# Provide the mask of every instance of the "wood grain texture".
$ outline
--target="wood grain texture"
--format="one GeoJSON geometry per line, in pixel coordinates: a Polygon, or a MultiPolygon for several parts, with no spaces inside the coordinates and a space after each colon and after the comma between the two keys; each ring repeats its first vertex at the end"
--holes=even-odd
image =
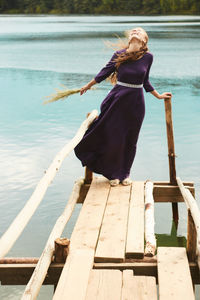
{"type": "Polygon", "coordinates": [[[130,194],[130,190],[131,186],[125,186],[120,185],[111,188],[101,229],[97,247],[95,255],[95,262],[122,262],[125,258],[125,248],[127,229],[127,221],[128,215],[130,194]]]}
{"type": "Polygon", "coordinates": [[[125,270],[124,272],[123,270],[123,279],[122,296],[121,300],[155,300],[157,299],[156,278],[151,276],[133,276],[133,271],[129,270],[125,270]]]}
{"type": "Polygon", "coordinates": [[[92,270],[90,274],[86,297],[85,300],[112,300],[110,299],[117,300],[121,300],[122,277],[122,272],[118,270],[92,270]]]}
{"type": "Polygon", "coordinates": [[[85,249],[83,250],[77,250],[70,253],[65,264],[58,283],[53,299],[54,300],[68,299],[79,300],[85,300],[88,283],[91,270],[93,265],[94,253],[93,249],[85,249]]]}
{"type": "MultiPolygon", "coordinates": [[[[155,203],[156,202],[184,202],[182,195],[178,186],[162,185],[155,185],[154,183],[154,187],[153,194],[155,203]]],[[[194,187],[187,185],[186,184],[186,188],[188,188],[194,196],[194,194],[195,192],[194,187]]]]}
{"type": "Polygon", "coordinates": [[[95,249],[96,247],[98,237],[106,205],[110,189],[109,181],[103,177],[97,177],[93,179],[93,180],[90,188],[88,192],[82,208],[70,239],[70,251],[73,251],[73,249],[95,249]]]}
{"type": "Polygon", "coordinates": [[[131,258],[142,258],[144,255],[144,182],[135,181],[132,185],[129,214],[128,223],[127,237],[126,250],[126,257],[131,258]]]}
{"type": "Polygon", "coordinates": [[[70,240],[70,245],[69,254],[60,277],[53,300],[67,299],[80,300],[85,299],[89,275],[93,265],[94,259],[94,253],[96,246],[99,233],[110,188],[108,180],[103,177],[99,177],[93,179],[90,189],[87,195],[77,221],[70,240]]]}
{"type": "Polygon", "coordinates": [[[159,292],[160,300],[183,300],[181,299],[188,300],[195,300],[194,294],[191,277],[188,261],[186,253],[186,249],[181,247],[159,247],[157,252],[158,264],[158,272],[159,292]]]}

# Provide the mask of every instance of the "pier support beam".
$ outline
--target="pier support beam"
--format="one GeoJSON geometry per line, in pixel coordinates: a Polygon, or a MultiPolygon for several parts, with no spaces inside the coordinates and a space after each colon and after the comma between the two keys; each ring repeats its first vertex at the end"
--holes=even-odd
{"type": "MultiPolygon", "coordinates": [[[[167,131],[168,149],[169,164],[170,182],[172,185],[176,185],[177,184],[176,180],[176,176],[175,157],[176,157],[175,152],[174,141],[173,128],[172,115],[171,98],[169,98],[164,100],[165,106],[166,127],[167,131]]],[[[176,203],[172,203],[172,207],[173,219],[177,228],[178,225],[178,221],[179,217],[178,210],[178,204],[176,203]]]]}

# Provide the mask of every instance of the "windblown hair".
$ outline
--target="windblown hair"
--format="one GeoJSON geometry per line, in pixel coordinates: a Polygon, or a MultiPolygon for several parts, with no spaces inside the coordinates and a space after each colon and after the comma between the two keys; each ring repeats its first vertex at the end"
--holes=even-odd
{"type": "MultiPolygon", "coordinates": [[[[118,53],[118,57],[114,59],[114,62],[116,62],[116,71],[113,72],[108,78],[108,79],[113,85],[116,84],[117,80],[117,70],[121,64],[133,60],[131,61],[135,61],[141,58],[144,54],[148,52],[148,45],[147,47],[148,40],[148,36],[146,32],[141,28],[144,31],[145,35],[145,41],[142,41],[142,45],[138,51],[132,52],[126,52],[126,51],[119,54],[118,53]]],[[[116,50],[128,49],[129,45],[131,41],[128,41],[128,36],[129,32],[125,32],[126,38],[127,39],[122,40],[122,39],[118,37],[118,41],[115,43],[107,43],[109,46],[116,50]]]]}

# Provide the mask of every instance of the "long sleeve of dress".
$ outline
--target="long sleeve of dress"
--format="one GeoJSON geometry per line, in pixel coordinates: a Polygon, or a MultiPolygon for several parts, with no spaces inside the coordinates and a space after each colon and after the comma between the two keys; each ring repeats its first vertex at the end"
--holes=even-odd
{"type": "Polygon", "coordinates": [[[149,74],[150,70],[153,60],[153,55],[151,55],[151,60],[146,73],[145,76],[143,85],[146,92],[150,92],[154,90],[154,88],[151,84],[149,80],[149,74]]]}
{"type": "Polygon", "coordinates": [[[106,66],[102,68],[100,72],[97,74],[95,78],[94,78],[97,83],[99,83],[104,80],[115,71],[115,64],[116,64],[114,60],[116,57],[117,59],[117,55],[118,54],[114,53],[110,60],[106,65],[106,66]]]}

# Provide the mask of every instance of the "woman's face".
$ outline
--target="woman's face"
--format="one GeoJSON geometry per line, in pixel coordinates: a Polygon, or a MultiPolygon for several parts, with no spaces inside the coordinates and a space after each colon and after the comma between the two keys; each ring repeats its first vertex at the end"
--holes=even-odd
{"type": "Polygon", "coordinates": [[[129,31],[129,33],[128,38],[130,43],[133,39],[136,39],[142,42],[146,43],[147,41],[147,35],[145,31],[141,28],[135,28],[129,31]]]}

